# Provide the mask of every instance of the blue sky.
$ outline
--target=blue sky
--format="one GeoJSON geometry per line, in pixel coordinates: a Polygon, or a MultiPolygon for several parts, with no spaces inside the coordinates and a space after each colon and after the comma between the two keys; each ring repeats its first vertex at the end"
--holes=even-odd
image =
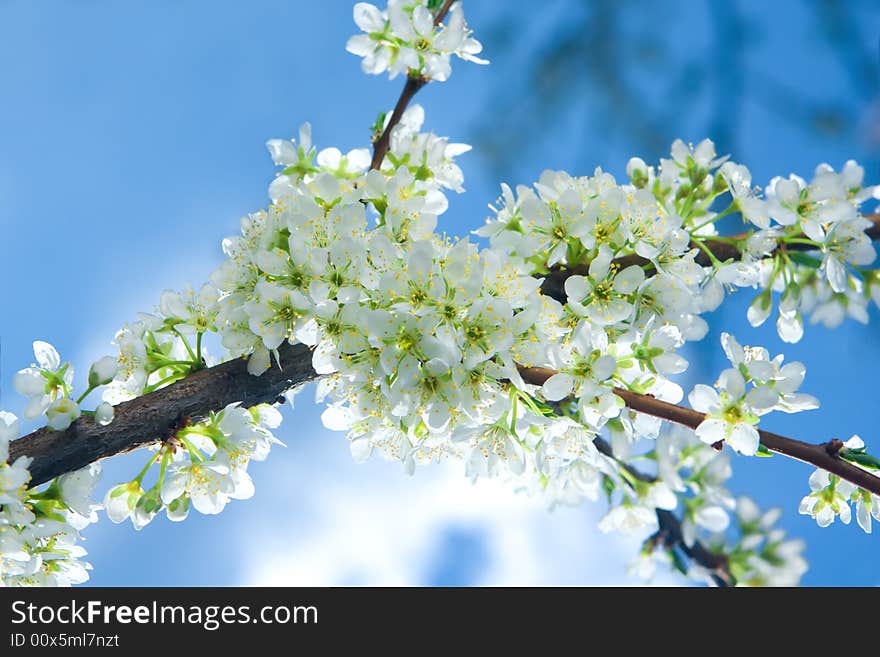
{"type": "MultiPolygon", "coordinates": [[[[10,382],[15,371],[31,362],[30,341],[44,338],[80,368],[108,352],[114,332],[138,312],[152,309],[162,289],[202,283],[221,259],[220,238],[236,232],[238,217],[263,206],[274,169],[263,145],[267,138],[293,136],[300,122],[311,121],[316,144],[347,149],[365,145],[375,115],[395,102],[402,81],[362,75],[357,60],[343,48],[353,30],[350,2],[113,2],[98,0],[35,2],[0,0],[0,84],[7,94],[0,110],[0,274],[3,308],[0,318],[0,407],[21,409],[10,382]]],[[[353,464],[343,436],[323,430],[308,389],[287,414],[280,437],[289,445],[253,468],[258,494],[250,501],[234,502],[218,518],[193,515],[182,525],[159,518],[141,532],[104,521],[87,532],[94,584],[636,584],[623,574],[634,545],[598,534],[595,526],[604,509],[595,505],[548,512],[542,503],[489,483],[471,487],[454,467],[425,468],[410,479],[393,463],[353,464]]],[[[880,351],[877,326],[846,325],[834,332],[815,327],[798,346],[782,345],[770,327],[755,331],[744,320],[747,299],[742,295],[712,317],[710,337],[694,353],[696,373],[711,378],[724,364],[716,338],[721,329],[807,364],[806,390],[822,399],[821,411],[768,419],[765,428],[816,442],[858,433],[879,452],[880,439],[872,434],[873,382],[880,351]]],[[[481,224],[501,182],[528,183],[547,167],[589,173],[598,164],[621,176],[632,144],[616,133],[592,129],[591,103],[582,99],[586,114],[564,115],[529,134],[529,157],[492,168],[477,151],[462,158],[468,193],[453,197],[442,227],[459,236],[481,224]]],[[[735,459],[734,492],[750,492],[763,506],[784,506],[783,527],[808,541],[808,584],[877,584],[880,574],[871,558],[877,541],[853,526],[821,529],[795,512],[811,469],[780,459],[735,459]]],[[[500,107],[492,92],[519,76],[534,44],[556,36],[546,28],[572,4],[560,0],[531,22],[522,39],[487,53],[491,66],[457,65],[448,83],[429,85],[417,98],[427,109],[427,127],[458,142],[476,139],[475,126],[491,112],[517,112],[517,103],[500,107]]],[[[855,128],[833,138],[807,137],[780,112],[746,104],[740,108],[737,159],[749,165],[759,182],[790,171],[806,175],[822,160],[838,166],[850,157],[877,162],[876,144],[855,128]]],[[[848,69],[827,56],[796,3],[777,3],[766,11],[756,1],[739,3],[773,28],[748,54],[749,64],[819,98],[849,93],[848,69]]],[[[469,1],[464,6],[477,36],[496,23],[506,3],[469,1]]],[[[134,474],[144,458],[137,454],[107,462],[101,490],[134,474]]],[[[711,48],[701,2],[675,36],[711,48]]],[[[680,126],[683,139],[706,137],[707,120],[680,126]]],[[[862,26],[876,40],[880,17],[867,12],[862,26]]],[[[872,112],[869,101],[855,101],[859,117],[872,112]]]]}

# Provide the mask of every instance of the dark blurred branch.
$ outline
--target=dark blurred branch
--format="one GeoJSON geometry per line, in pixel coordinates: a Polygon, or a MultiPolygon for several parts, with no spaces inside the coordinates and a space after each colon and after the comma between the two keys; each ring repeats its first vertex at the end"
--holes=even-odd
{"type": "Polygon", "coordinates": [[[452,5],[454,4],[455,0],[445,0],[443,4],[435,16],[434,23],[435,27],[440,25],[445,18],[452,5]]]}
{"type": "Polygon", "coordinates": [[[565,0],[543,19],[540,33],[528,31],[534,22],[520,12],[499,12],[494,33],[489,25],[489,46],[503,52],[514,52],[510,66],[528,73],[520,80],[503,79],[492,92],[494,110],[481,113],[474,138],[500,178],[515,174],[510,164],[522,162],[527,149],[560,135],[548,132],[548,125],[565,125],[569,148],[564,157],[579,157],[570,167],[583,167],[608,158],[602,150],[621,140],[648,161],[662,155],[673,138],[683,135],[695,138],[704,135],[716,140],[722,153],[736,152],[736,142],[754,111],[771,113],[803,135],[838,139],[844,134],[862,147],[868,170],[876,176],[877,154],[855,133],[867,102],[875,99],[880,80],[876,44],[868,40],[873,4],[818,0],[782,12],[806,19],[806,28],[795,27],[804,21],[787,22],[783,30],[771,30],[759,5],[731,0],[709,0],[704,11],[694,12],[692,2],[638,3],[609,0],[565,0]],[[754,60],[761,53],[803,62],[821,59],[824,73],[849,82],[850,93],[827,94],[827,85],[791,84],[783,66],[754,60]],[[517,44],[527,40],[531,43],[527,57],[514,53],[517,44]],[[582,133],[584,149],[570,142],[582,133]],[[712,38],[681,38],[689,33],[712,38]]]}
{"type": "MultiPolygon", "coordinates": [[[[733,586],[736,582],[728,567],[728,558],[726,554],[713,552],[699,541],[694,541],[693,545],[688,545],[684,538],[680,519],[671,511],[656,509],[658,524],[658,532],[648,539],[649,544],[660,545],[669,550],[678,550],[688,558],[703,568],[708,573],[711,580],[716,586],[723,587],[733,586]]],[[[633,477],[641,481],[652,483],[656,481],[655,477],[646,474],[624,463],[620,462],[621,467],[625,468],[633,477]]],[[[617,460],[609,443],[601,437],[596,437],[593,442],[600,453],[617,460]]]]}

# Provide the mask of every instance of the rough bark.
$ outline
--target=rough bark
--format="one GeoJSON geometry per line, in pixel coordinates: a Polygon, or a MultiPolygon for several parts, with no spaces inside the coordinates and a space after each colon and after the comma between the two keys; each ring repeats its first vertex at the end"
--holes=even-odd
{"type": "Polygon", "coordinates": [[[59,475],[79,469],[92,462],[160,441],[174,434],[183,424],[200,420],[231,403],[240,402],[246,407],[275,401],[284,391],[314,379],[317,375],[312,368],[310,350],[303,345],[284,344],[279,351],[281,367],[275,365],[259,377],[248,374],[245,359],[237,359],[195,372],[181,381],[116,406],[114,420],[106,426],[97,425],[91,416],[82,416],[65,431],[54,431],[44,427],[10,444],[10,461],[22,455],[34,458],[30,468],[32,486],[47,482],[59,475]]]}

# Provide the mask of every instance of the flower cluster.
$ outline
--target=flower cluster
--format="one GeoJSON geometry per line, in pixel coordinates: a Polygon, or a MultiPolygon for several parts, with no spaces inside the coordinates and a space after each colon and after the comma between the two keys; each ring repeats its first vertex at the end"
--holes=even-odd
{"type": "MultiPolygon", "coordinates": [[[[801,500],[799,512],[814,518],[820,527],[827,527],[839,516],[843,524],[849,524],[852,517],[851,503],[856,504],[856,517],[858,525],[867,533],[872,532],[872,518],[880,521],[880,498],[837,476],[821,469],[816,469],[809,479],[810,493],[801,500]]],[[[865,444],[857,434],[845,442],[837,454],[842,458],[870,470],[880,469],[878,461],[865,453],[865,444]]]]}
{"type": "Polygon", "coordinates": [[[57,477],[43,492],[28,490],[30,458],[22,455],[9,464],[9,442],[20,435],[20,424],[16,415],[0,410],[0,586],[67,586],[88,580],[89,564],[80,560],[87,553],[77,542],[84,527],[97,520],[96,508],[88,499],[102,471],[99,464],[92,464],[81,470],[57,477]]]}
{"type": "Polygon", "coordinates": [[[783,356],[779,355],[771,360],[766,349],[759,347],[742,347],[733,336],[722,332],[721,341],[726,354],[733,367],[723,370],[714,388],[699,383],[689,395],[690,404],[696,410],[708,415],[696,430],[696,435],[708,445],[724,441],[740,454],[753,455],[759,450],[760,441],[756,426],[760,416],[775,410],[791,413],[818,408],[818,399],[797,391],[804,379],[805,369],[802,363],[794,362],[783,365],[783,356]]]}
{"type": "Polygon", "coordinates": [[[446,24],[438,24],[431,9],[438,10],[440,3],[432,0],[389,0],[387,10],[381,11],[372,4],[361,2],[354,6],[354,20],[363,33],[350,37],[346,47],[348,51],[363,58],[362,67],[367,74],[381,74],[387,70],[391,79],[401,74],[438,81],[446,81],[451,73],[450,56],[454,55],[468,61],[480,64],[489,63],[475,56],[483,50],[480,42],[472,38],[461,9],[461,4],[457,2],[451,7],[446,24]]]}
{"type": "MultiPolygon", "coordinates": [[[[116,364],[111,357],[104,357],[93,363],[89,370],[87,390],[75,400],[71,397],[73,393],[74,370],[70,364],[62,361],[56,349],[49,343],[42,341],[34,341],[33,346],[36,362],[30,367],[18,371],[13,381],[15,389],[29,400],[23,414],[26,419],[34,419],[44,415],[48,427],[54,430],[64,430],[83,413],[79,404],[95,389],[112,381],[117,371],[116,364]]],[[[108,424],[113,418],[113,409],[109,403],[103,402],[93,411],[88,411],[100,425],[108,424]]]]}
{"type": "MultiPolygon", "coordinates": [[[[202,343],[205,333],[214,332],[219,311],[217,290],[211,284],[205,284],[197,292],[188,287],[179,292],[167,290],[162,293],[156,313],[139,313],[137,320],[126,325],[117,332],[115,342],[118,352],[115,361],[115,372],[109,379],[105,376],[98,385],[108,384],[103,393],[103,401],[113,404],[123,402],[173,383],[194,371],[217,362],[205,350],[202,343]]],[[[106,375],[113,370],[112,360],[106,359],[106,375]]]]}
{"type": "Polygon", "coordinates": [[[746,220],[759,229],[745,240],[745,257],[736,266],[736,275],[724,281],[731,284],[764,288],[750,306],[748,317],[752,326],[760,326],[769,316],[772,309],[771,290],[781,294],[778,310],[777,331],[785,342],[798,342],[803,334],[803,316],[809,314],[811,322],[834,328],[847,316],[867,323],[866,305],[871,300],[863,279],[855,274],[876,259],[876,252],[866,230],[874,224],[860,213],[859,208],[868,199],[877,197],[877,188],[863,186],[864,169],[852,161],[848,161],[839,173],[827,164],[818,166],[810,183],[796,175],[771,179],[762,199],[750,186],[751,176],[744,166],[727,163],[720,170],[728,182],[735,204],[746,220]]]}
{"type": "Polygon", "coordinates": [[[730,524],[729,514],[735,507],[734,498],[724,485],[732,475],[730,453],[711,449],[691,430],[681,426],[673,426],[662,432],[657,440],[655,449],[658,477],[673,491],[678,494],[687,493],[682,523],[682,531],[686,545],[692,545],[700,531],[719,533],[725,531],[730,524]]]}
{"type": "MultiPolygon", "coordinates": [[[[597,169],[593,178],[573,178],[561,172],[545,172],[533,189],[503,187],[503,205],[478,233],[526,258],[538,275],[553,269],[576,269],[585,262],[637,263],[657,274],[645,277],[655,290],[663,290],[659,303],[686,318],[717,307],[723,299],[725,287],[762,287],[747,316],[754,327],[764,323],[772,311],[772,291],[781,294],[777,330],[784,341],[797,342],[803,334],[803,316],[809,314],[811,322],[833,327],[849,316],[866,323],[866,306],[873,295],[880,299],[873,274],[860,269],[875,260],[876,253],[866,230],[874,224],[860,212],[860,205],[877,195],[876,188],[863,186],[863,169],[850,160],[840,173],[822,164],[809,185],[796,176],[774,179],[763,196],[754,187],[747,167],[716,156],[714,145],[708,139],[691,148],[679,140],[672,145],[671,156],[655,167],[633,157],[626,168],[630,183],[619,185],[612,176],[597,169]],[[718,237],[715,223],[736,212],[754,229],[731,237],[718,237]],[[721,261],[713,251],[719,247],[738,256],[721,261]],[[726,208],[713,210],[721,198],[729,199],[726,208]]],[[[622,288],[617,289],[602,265],[585,280],[578,280],[568,292],[595,316],[609,323],[626,310],[626,285],[639,282],[635,270],[629,270],[622,288]]],[[[699,338],[703,323],[697,320],[693,338],[699,338]]]]}
{"type": "Polygon", "coordinates": [[[269,193],[270,198],[275,201],[289,193],[300,179],[312,179],[315,175],[323,172],[339,178],[356,178],[367,170],[371,158],[368,150],[363,148],[353,149],[344,154],[338,149],[334,147],[322,149],[319,153],[312,145],[310,123],[304,123],[298,131],[299,143],[295,140],[273,139],[269,140],[266,145],[275,164],[284,168],[276,177],[270,186],[269,193]]]}
{"type": "Polygon", "coordinates": [[[179,430],[174,437],[158,446],[139,475],[130,481],[113,487],[105,494],[104,507],[109,518],[116,524],[130,518],[135,529],[141,529],[164,509],[169,520],[182,522],[188,515],[191,507],[204,514],[219,514],[231,499],[249,499],[254,493],[254,484],[247,470],[250,460],[261,461],[267,457],[273,444],[281,444],[270,431],[280,425],[281,415],[273,406],[264,403],[246,410],[237,404],[231,404],[219,412],[213,414],[204,422],[179,430]],[[159,467],[157,482],[146,490],[142,482],[156,463],[159,467]]]}
{"type": "MultiPolygon", "coordinates": [[[[691,545],[700,533],[713,535],[727,528],[734,498],[721,486],[730,473],[726,458],[707,445],[726,438],[737,451],[755,454],[757,416],[775,409],[791,412],[816,406],[814,398],[796,392],[805,375],[803,365],[770,358],[764,349],[744,349],[726,334],[723,343],[734,367],[724,377],[723,393],[704,394],[723,422],[717,438],[711,424],[672,447],[658,420],[626,409],[613,391],[617,385],[670,402],[680,402],[684,391],[670,378],[687,370],[687,361],[676,352],[687,340],[701,338],[707,329],[699,314],[715,307],[714,288],[706,284],[713,272],[699,263],[683,218],[669,218],[656,194],[640,187],[622,188],[605,172],[582,178],[547,171],[533,190],[504,188],[504,205],[478,235],[491,238],[489,249],[434,234],[437,218],[447,208],[444,189],[458,190],[462,177],[452,158],[467,148],[420,132],[425,113],[414,105],[392,134],[391,149],[379,171],[336,171],[288,165],[270,188],[273,205],[242,220],[242,234],[223,241],[228,259],[211,279],[219,291],[218,333],[233,355],[247,355],[254,375],[271,366],[283,342],[313,347],[312,367],[321,375],[316,398],[329,404],[321,419],[328,428],[347,431],[353,456],[360,461],[375,453],[402,462],[408,472],[434,459],[460,458],[469,477],[503,476],[521,488],[542,490],[553,502],[576,503],[605,491],[613,505],[600,526],[605,530],[641,533],[658,531],[657,510],[676,510],[685,498],[683,532],[691,545]],[[646,481],[624,465],[640,440],[659,436],[655,455],[661,475],[646,481]],[[542,294],[541,275],[581,261],[590,265],[565,277],[563,298],[542,294]],[[530,369],[551,370],[540,386],[523,374],[530,369]],[[604,431],[611,437],[610,450],[599,450],[595,440],[604,431]],[[752,423],[729,422],[735,410],[752,423]],[[741,439],[747,425],[753,445],[741,439]]],[[[719,164],[699,153],[696,167],[719,164]]],[[[274,139],[268,144],[273,157],[281,148],[274,139]]],[[[667,174],[664,185],[683,184],[667,174]]]]}
{"type": "Polygon", "coordinates": [[[29,399],[24,412],[24,418],[33,419],[45,414],[47,425],[56,430],[64,430],[81,415],[77,403],[70,399],[74,373],[69,363],[62,363],[59,355],[53,346],[43,341],[34,341],[33,346],[36,362],[31,367],[20,370],[14,377],[14,387],[21,394],[29,399]]]}

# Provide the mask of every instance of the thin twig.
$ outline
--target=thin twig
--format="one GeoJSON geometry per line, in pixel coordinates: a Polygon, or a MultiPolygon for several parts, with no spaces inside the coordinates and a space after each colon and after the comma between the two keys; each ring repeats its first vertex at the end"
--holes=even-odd
{"type": "Polygon", "coordinates": [[[374,144],[373,155],[370,168],[377,171],[380,167],[390,147],[390,139],[392,131],[401,119],[409,103],[418,91],[426,84],[428,80],[422,77],[408,77],[404,87],[392,113],[390,120],[379,138],[374,144]]]}
{"type": "MultiPolygon", "coordinates": [[[[370,168],[374,170],[379,170],[390,147],[390,140],[393,129],[397,126],[409,104],[418,91],[429,82],[429,78],[408,75],[407,80],[395,106],[390,119],[380,136],[374,143],[373,152],[370,168]]],[[[435,16],[434,27],[439,26],[447,14],[455,0],[446,0],[435,16]]]]}
{"type": "MultiPolygon", "coordinates": [[[[840,458],[834,441],[820,444],[812,444],[778,435],[768,431],[758,430],[761,443],[769,450],[812,465],[834,474],[876,495],[880,495],[880,478],[861,468],[840,458]]],[[[616,387],[612,391],[622,399],[629,409],[695,429],[706,419],[705,414],[622,388],[616,387]]],[[[520,374],[525,382],[534,385],[541,385],[556,373],[553,369],[536,367],[518,367],[520,374]]]]}
{"type": "Polygon", "coordinates": [[[443,21],[451,7],[454,4],[455,0],[445,0],[444,4],[440,9],[435,16],[434,23],[435,27],[441,25],[439,24],[443,21]]]}

